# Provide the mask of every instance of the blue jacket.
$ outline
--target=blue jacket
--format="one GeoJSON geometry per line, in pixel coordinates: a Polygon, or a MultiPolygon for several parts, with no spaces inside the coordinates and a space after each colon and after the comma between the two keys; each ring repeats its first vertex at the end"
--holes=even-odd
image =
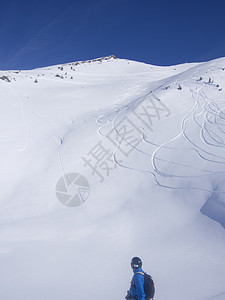
{"type": "Polygon", "coordinates": [[[137,300],[145,300],[144,283],[144,276],[141,274],[136,274],[135,276],[135,273],[139,272],[143,272],[142,268],[139,268],[134,270],[134,274],[132,282],[130,288],[130,293],[132,297],[138,296],[137,300]]]}

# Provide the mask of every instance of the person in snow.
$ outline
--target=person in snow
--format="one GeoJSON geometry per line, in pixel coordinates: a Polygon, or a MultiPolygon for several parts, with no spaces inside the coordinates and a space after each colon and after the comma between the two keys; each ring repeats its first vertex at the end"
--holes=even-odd
{"type": "Polygon", "coordinates": [[[127,294],[126,299],[130,299],[145,300],[144,283],[144,279],[142,267],[142,262],[140,258],[138,257],[133,257],[131,261],[131,266],[133,270],[134,274],[132,279],[130,288],[127,294]]]}

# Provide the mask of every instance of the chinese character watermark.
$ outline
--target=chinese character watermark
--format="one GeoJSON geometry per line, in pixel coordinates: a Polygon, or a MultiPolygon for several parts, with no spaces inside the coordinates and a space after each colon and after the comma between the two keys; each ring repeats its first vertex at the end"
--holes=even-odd
{"type": "Polygon", "coordinates": [[[100,140],[88,153],[89,158],[87,159],[84,157],[82,157],[83,161],[85,162],[84,167],[88,166],[90,167],[92,171],[92,175],[98,175],[100,179],[100,183],[104,181],[104,175],[109,176],[110,171],[111,171],[116,168],[117,168],[117,165],[113,159],[113,153],[109,151],[111,149],[107,149],[103,146],[101,141],[100,140]]]}
{"type": "MultiPolygon", "coordinates": [[[[164,103],[152,93],[148,98],[143,101],[138,105],[131,111],[129,116],[125,116],[117,123],[113,126],[106,135],[106,138],[126,157],[142,142],[143,138],[143,128],[147,129],[152,132],[154,129],[154,124],[156,120],[159,120],[163,117],[167,117],[172,113],[164,103]],[[141,125],[136,124],[140,123],[141,125]]],[[[87,154],[88,157],[81,157],[84,162],[84,167],[89,167],[92,171],[92,175],[99,176],[100,182],[104,182],[105,176],[109,176],[110,172],[117,168],[117,164],[113,158],[113,152],[103,146],[102,142],[100,140],[87,154]]]]}

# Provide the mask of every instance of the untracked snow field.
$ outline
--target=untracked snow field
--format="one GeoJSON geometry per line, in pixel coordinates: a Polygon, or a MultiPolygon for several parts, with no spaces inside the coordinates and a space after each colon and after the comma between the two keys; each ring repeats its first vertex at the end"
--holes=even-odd
{"type": "Polygon", "coordinates": [[[160,67],[113,57],[107,57],[90,61],[66,64],[31,70],[0,71],[0,156],[1,164],[0,185],[0,299],[5,300],[107,300],[123,300],[132,278],[130,262],[134,255],[143,259],[143,269],[154,277],[156,288],[155,300],[225,300],[225,57],[208,62],[160,67]]]}

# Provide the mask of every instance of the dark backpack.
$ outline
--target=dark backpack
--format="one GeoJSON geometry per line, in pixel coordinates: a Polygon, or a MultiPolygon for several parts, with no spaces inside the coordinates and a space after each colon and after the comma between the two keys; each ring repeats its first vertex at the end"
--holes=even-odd
{"type": "MultiPolygon", "coordinates": [[[[137,274],[142,274],[144,277],[144,288],[145,296],[145,300],[148,300],[154,297],[155,293],[155,289],[154,282],[151,276],[144,272],[137,272],[133,275],[135,276],[137,274]]],[[[132,280],[134,285],[135,285],[134,283],[134,279],[132,280]]]]}

